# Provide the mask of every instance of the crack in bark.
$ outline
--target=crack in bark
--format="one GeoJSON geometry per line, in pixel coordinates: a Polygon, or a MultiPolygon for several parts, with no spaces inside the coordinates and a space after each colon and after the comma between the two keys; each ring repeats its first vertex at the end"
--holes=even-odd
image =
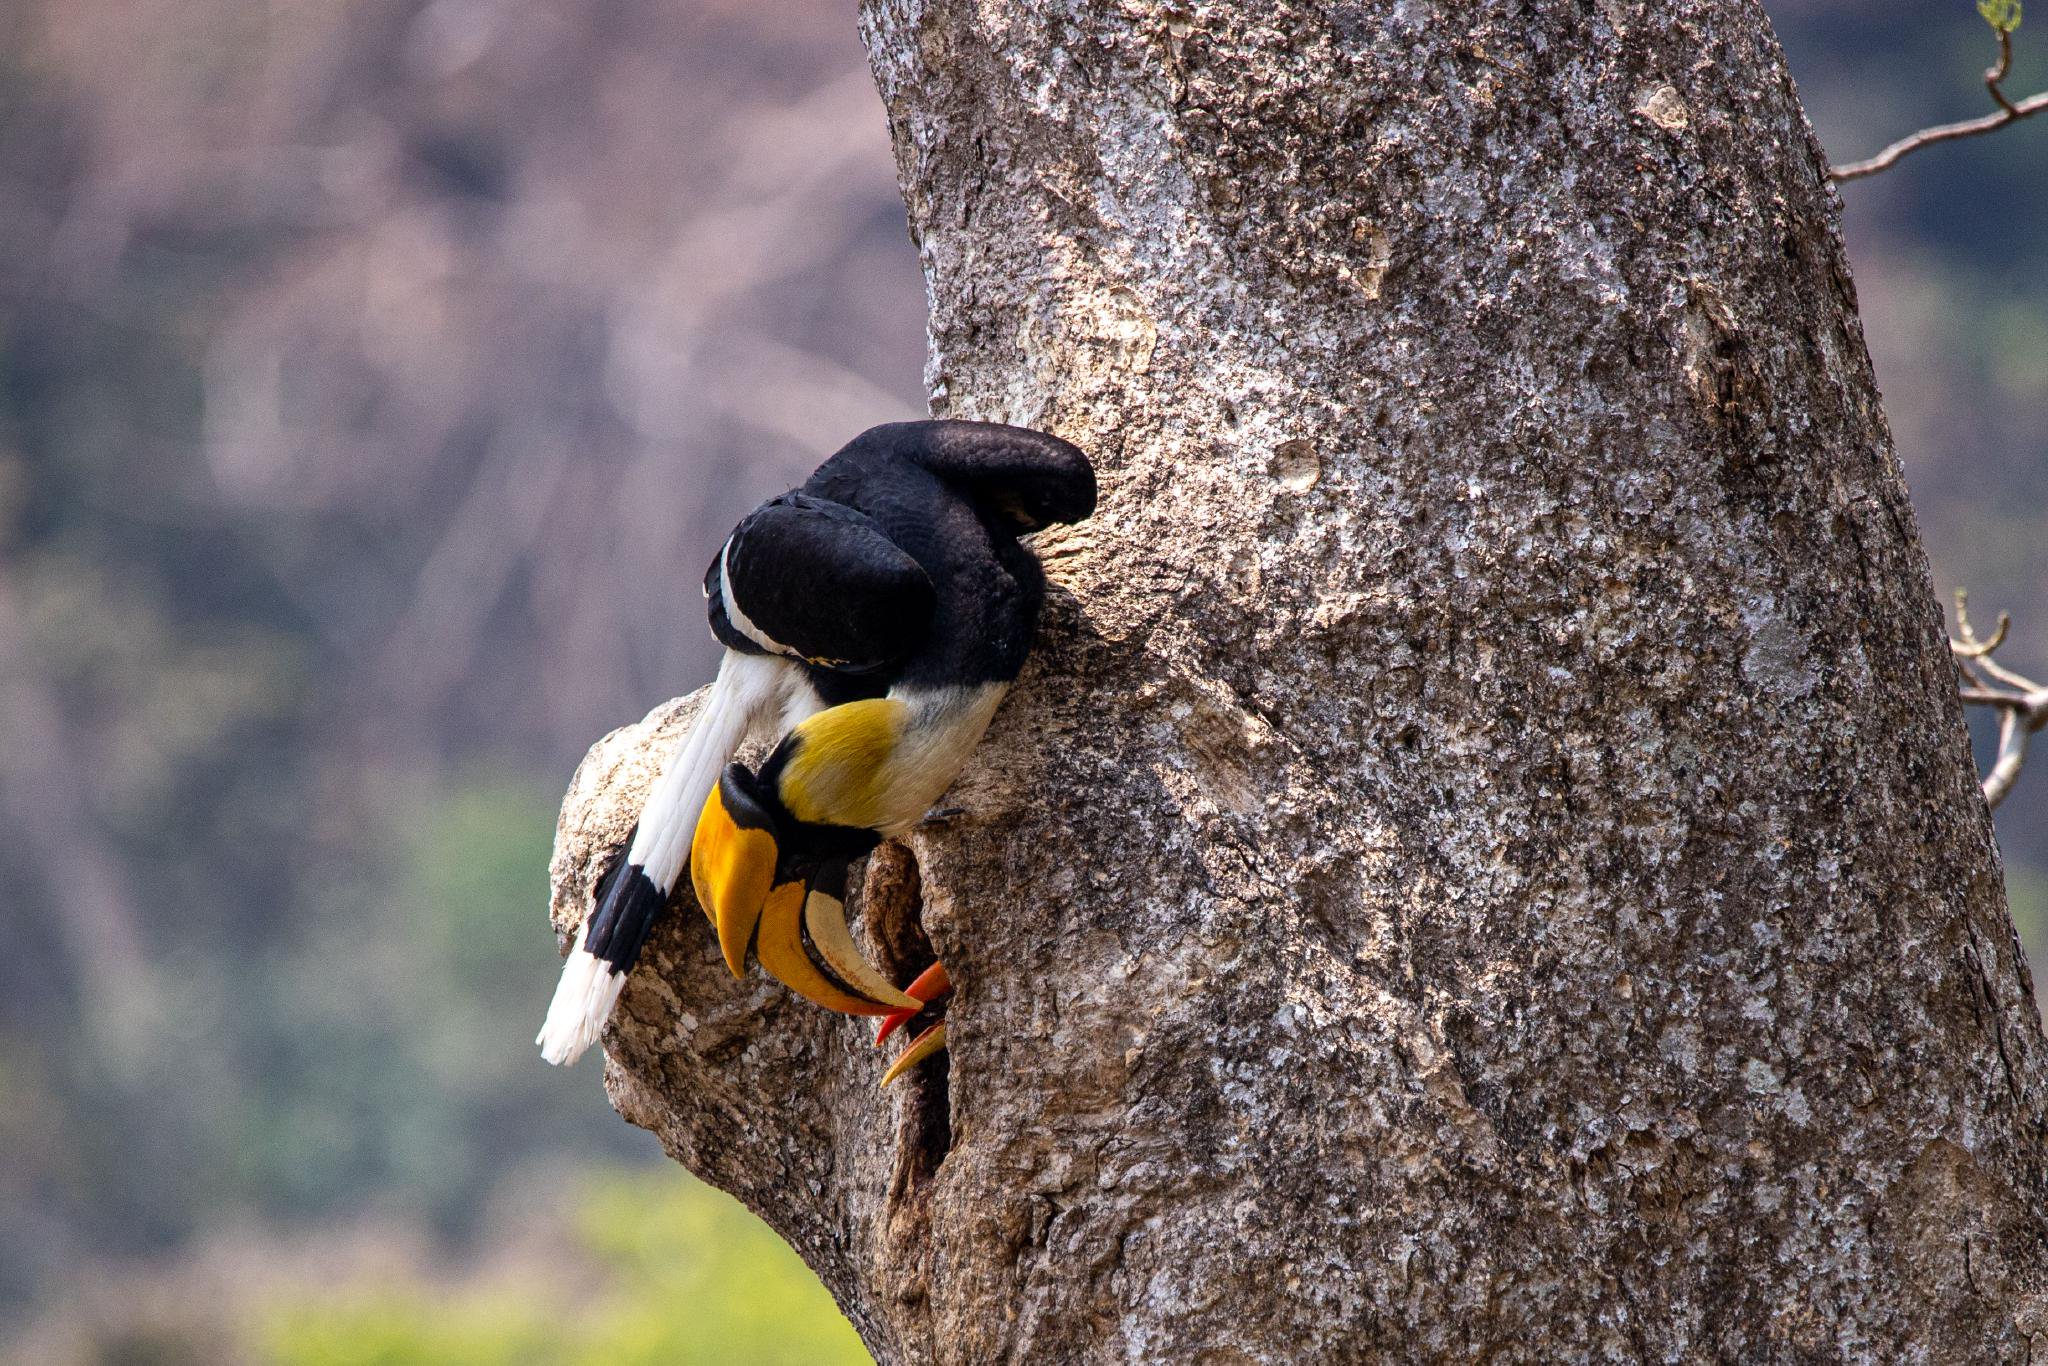
{"type": "MultiPolygon", "coordinates": [[[[937,958],[922,924],[922,886],[915,854],[907,845],[889,840],[870,854],[861,884],[860,913],[879,969],[893,981],[909,981],[937,958]]],[[[891,1202],[906,1199],[934,1178],[951,1148],[950,1099],[950,1054],[944,1054],[900,1079],[895,1087],[904,1095],[903,1119],[898,1127],[898,1150],[890,1185],[891,1202]]],[[[914,1036],[924,1017],[918,1017],[894,1036],[905,1044],[914,1036]]]]}

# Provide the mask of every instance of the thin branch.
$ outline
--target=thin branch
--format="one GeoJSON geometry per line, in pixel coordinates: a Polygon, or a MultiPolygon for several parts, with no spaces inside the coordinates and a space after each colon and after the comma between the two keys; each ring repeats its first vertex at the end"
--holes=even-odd
{"type": "Polygon", "coordinates": [[[1956,594],[1958,625],[1966,643],[1950,640],[1951,648],[1958,657],[1975,659],[1986,656],[1997,649],[2007,638],[2011,623],[2009,614],[2001,611],[1993,637],[1988,641],[1977,640],[1967,617],[1967,591],[1959,589],[1956,594]]]}
{"type": "Polygon", "coordinates": [[[2020,724],[2019,713],[2007,709],[2001,718],[1998,756],[1990,772],[1983,779],[1981,785],[1988,807],[1994,810],[2016,783],[2025,759],[2033,726],[2020,724]]]}
{"type": "Polygon", "coordinates": [[[1980,687],[1965,687],[1959,690],[1959,699],[1967,705],[1984,705],[2011,709],[2025,713],[2033,704],[2035,694],[2016,695],[2002,691],[1980,687]]]}
{"type": "Polygon", "coordinates": [[[46,881],[47,922],[75,963],[86,1031],[103,1066],[131,1065],[142,1056],[137,1050],[157,1021],[162,992],[144,940],[145,911],[104,837],[77,756],[79,748],[62,712],[59,684],[42,671],[12,582],[0,575],[0,711],[9,716],[9,741],[0,760],[0,808],[8,822],[10,848],[20,853],[46,881]]]}
{"type": "Polygon", "coordinates": [[[1985,72],[1985,85],[1999,112],[1975,119],[1923,129],[1892,144],[1870,159],[1830,169],[1829,178],[1837,182],[1853,180],[1886,170],[1907,154],[1933,144],[1987,133],[2048,109],[2048,90],[2014,103],[2003,91],[2002,83],[2008,73],[2012,58],[2010,30],[1996,28],[1999,44],[1999,61],[1985,72]]]}
{"type": "Polygon", "coordinates": [[[2000,50],[1999,60],[1995,66],[1986,71],[1984,79],[1988,92],[1996,103],[2012,117],[2024,117],[2002,90],[2002,82],[2009,71],[2011,60],[2011,31],[2004,29],[1996,29],[2000,50]]]}
{"type": "Polygon", "coordinates": [[[1964,684],[1958,694],[1965,705],[1991,706],[2001,711],[1997,757],[1980,784],[1987,806],[1994,808],[2009,794],[2019,777],[2033,733],[2048,726],[2048,687],[1996,663],[1990,656],[2008,638],[2010,617],[2001,612],[1997,628],[1989,640],[1978,638],[1968,616],[1966,591],[1959,589],[1956,594],[1957,633],[1949,643],[1964,684]]]}

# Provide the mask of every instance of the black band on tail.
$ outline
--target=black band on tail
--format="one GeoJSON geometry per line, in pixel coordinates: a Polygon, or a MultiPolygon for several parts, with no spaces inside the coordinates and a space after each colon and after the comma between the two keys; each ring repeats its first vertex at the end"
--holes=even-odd
{"type": "Polygon", "coordinates": [[[597,905],[588,922],[584,945],[586,952],[606,963],[612,972],[622,975],[630,971],[668,900],[639,866],[628,863],[623,850],[601,885],[597,905]]]}

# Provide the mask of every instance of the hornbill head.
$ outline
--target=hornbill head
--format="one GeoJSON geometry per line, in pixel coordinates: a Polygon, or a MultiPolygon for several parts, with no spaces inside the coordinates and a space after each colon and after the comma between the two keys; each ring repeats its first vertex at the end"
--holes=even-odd
{"type": "Polygon", "coordinates": [[[879,842],[872,830],[798,821],[769,782],[737,762],[729,764],[705,803],[693,840],[689,870],[699,901],[715,929],[726,965],[736,977],[743,976],[750,948],[767,972],[807,999],[843,1014],[876,1016],[923,1007],[920,1001],[893,986],[855,947],[846,923],[845,904],[848,862],[879,842]]]}

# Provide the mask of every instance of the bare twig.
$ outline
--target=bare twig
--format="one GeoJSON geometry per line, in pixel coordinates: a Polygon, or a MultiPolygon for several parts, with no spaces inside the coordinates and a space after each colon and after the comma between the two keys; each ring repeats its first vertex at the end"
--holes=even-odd
{"type": "MultiPolygon", "coordinates": [[[[2011,29],[1992,21],[1999,43],[1998,63],[1984,73],[1985,86],[2000,111],[1980,118],[1923,129],[1894,143],[1870,159],[1830,169],[1829,179],[1840,182],[1861,178],[1886,170],[1910,152],[1936,143],[1987,133],[2048,109],[2048,92],[2043,92],[2014,103],[2001,88],[2012,60],[2011,29]]],[[[1993,19],[1987,10],[1986,20],[1993,19]]]]}
{"type": "Polygon", "coordinates": [[[1968,618],[1966,590],[1956,591],[1957,634],[1949,640],[1963,684],[1958,694],[1965,704],[1995,707],[2001,712],[1997,758],[1980,783],[1987,805],[1994,808],[2011,792],[2024,763],[2032,734],[2048,725],[2048,688],[1997,663],[1990,657],[2008,637],[2010,617],[2002,612],[1993,635],[1987,640],[1978,637],[1968,618]]]}
{"type": "Polygon", "coordinates": [[[1995,29],[1999,44],[2000,54],[1997,64],[1986,71],[1984,79],[1988,91],[1995,102],[2010,115],[2015,118],[2024,116],[2002,90],[2002,82],[2009,71],[2011,60],[2011,31],[2006,29],[1995,29]]]}

